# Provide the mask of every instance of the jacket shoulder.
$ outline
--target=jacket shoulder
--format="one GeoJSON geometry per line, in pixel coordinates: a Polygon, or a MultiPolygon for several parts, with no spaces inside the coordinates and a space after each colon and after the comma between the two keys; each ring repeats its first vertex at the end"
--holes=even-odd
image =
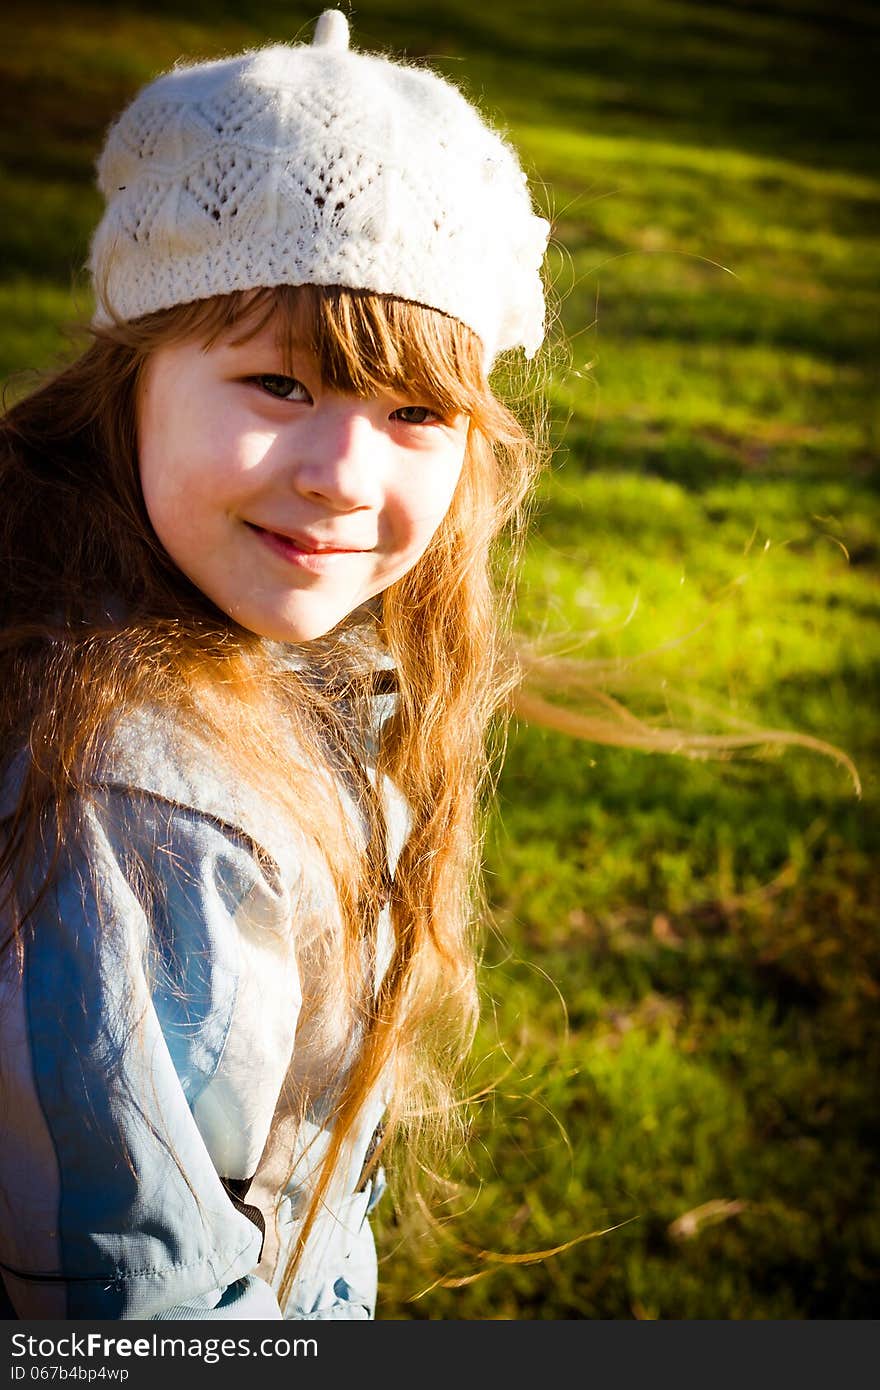
{"type": "MultiPolygon", "coordinates": [[[[125,711],[108,730],[88,785],[97,794],[116,793],[126,800],[150,797],[209,819],[249,841],[272,860],[285,880],[296,873],[298,858],[289,826],[279,824],[257,787],[242,779],[211,743],[209,739],[173,710],[143,705],[125,711]]],[[[0,778],[0,823],[14,815],[31,759],[28,747],[20,747],[7,762],[0,778]]]]}

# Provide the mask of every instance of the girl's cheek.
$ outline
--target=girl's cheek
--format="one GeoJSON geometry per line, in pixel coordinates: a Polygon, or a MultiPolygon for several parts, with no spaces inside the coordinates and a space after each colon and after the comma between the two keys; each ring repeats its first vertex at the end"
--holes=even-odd
{"type": "Polygon", "coordinates": [[[460,478],[463,465],[463,449],[451,449],[446,456],[420,461],[417,485],[408,491],[407,503],[417,525],[432,524],[436,528],[449,510],[460,478]]]}
{"type": "Polygon", "coordinates": [[[441,522],[448,508],[448,504],[443,494],[427,497],[407,498],[404,505],[396,509],[386,508],[391,517],[398,543],[408,551],[423,550],[441,522]]]}
{"type": "Polygon", "coordinates": [[[397,537],[401,557],[408,568],[418,560],[425,551],[442,523],[450,507],[454,490],[452,486],[433,487],[427,496],[424,491],[416,498],[407,498],[407,505],[398,513],[397,537]]]}

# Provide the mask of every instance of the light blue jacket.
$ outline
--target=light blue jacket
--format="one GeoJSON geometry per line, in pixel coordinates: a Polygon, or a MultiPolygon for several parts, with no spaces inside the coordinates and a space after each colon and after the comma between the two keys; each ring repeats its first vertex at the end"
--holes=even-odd
{"type": "MultiPolygon", "coordinates": [[[[360,1319],[375,1315],[376,1257],[368,1216],[384,1185],[381,1169],[363,1183],[360,1175],[387,1099],[378,1091],[365,1106],[350,1155],[317,1219],[291,1296],[282,1310],[276,1290],[307,1202],[309,1183],[327,1140],[320,1092],[313,1093],[306,1126],[284,1116],[284,1079],[308,1080],[310,1061],[296,1034],[303,982],[292,939],[325,930],[331,909],[321,887],[306,881],[289,835],[269,817],[256,792],[233,782],[206,744],[154,711],[141,710],[125,719],[106,751],[82,816],[28,934],[21,980],[7,952],[0,979],[0,1270],[15,1317],[72,1319],[360,1319]],[[132,848],[153,897],[151,929],[132,878],[132,848]],[[291,1155],[300,1155],[294,1178],[285,1184],[291,1155]]],[[[389,870],[392,874],[410,825],[400,791],[384,778],[389,870]]],[[[18,760],[0,789],[0,832],[14,807],[23,764],[18,760]]],[[[376,695],[376,738],[395,696],[376,695]]],[[[379,927],[387,961],[392,932],[386,904],[379,927]]],[[[375,779],[375,740],[364,754],[368,775],[375,779]]],[[[348,791],[353,825],[361,814],[348,791]]]]}

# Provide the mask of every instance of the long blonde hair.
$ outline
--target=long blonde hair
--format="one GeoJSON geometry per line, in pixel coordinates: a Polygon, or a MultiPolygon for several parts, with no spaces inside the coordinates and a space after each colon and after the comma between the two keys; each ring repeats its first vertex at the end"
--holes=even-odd
{"type": "MultiPolygon", "coordinates": [[[[286,288],[190,304],[101,330],[81,357],[11,409],[3,422],[0,478],[5,504],[0,543],[5,582],[0,603],[0,751],[6,757],[25,744],[32,755],[1,863],[24,921],[29,904],[20,901],[27,864],[50,819],[60,847],[113,725],[127,710],[148,704],[172,707],[209,736],[219,755],[279,806],[302,841],[324,856],[335,884],[343,925],[337,952],[361,1046],[333,1096],[332,1137],[302,1230],[298,1255],[367,1096],[390,1073],[387,1139],[398,1129],[441,1137],[454,1122],[453,1077],[470,1044],[477,1013],[473,928],[478,912],[482,788],[492,773],[486,730],[511,693],[515,670],[504,656],[513,603],[514,566],[493,572],[493,544],[505,530],[523,534],[522,514],[543,461],[536,439],[487,387],[479,340],[448,316],[390,298],[339,289],[286,288]],[[334,637],[309,645],[326,678],[317,685],[278,665],[276,650],[220,613],[171,564],[151,530],[140,491],[137,463],[138,382],[150,353],[166,343],[192,337],[208,345],[224,334],[253,335],[272,318],[282,342],[308,340],[328,388],[365,396],[387,386],[470,417],[465,463],[451,506],[422,559],[384,593],[377,636],[394,657],[399,695],[379,748],[376,785],[389,776],[407,800],[412,824],[391,887],[394,952],[375,995],[368,986],[375,925],[386,889],[382,806],[367,782],[361,788],[370,828],[366,853],[345,834],[330,764],[342,748],[353,780],[371,711],[369,674],[334,637]],[[306,774],[314,780],[315,795],[295,794],[306,774]],[[121,604],[124,621],[108,615],[108,602],[121,604]]],[[[322,1000],[304,1001],[305,1026],[319,1026],[322,1000]]],[[[282,1303],[295,1273],[296,1258],[281,1282],[282,1303]]]]}

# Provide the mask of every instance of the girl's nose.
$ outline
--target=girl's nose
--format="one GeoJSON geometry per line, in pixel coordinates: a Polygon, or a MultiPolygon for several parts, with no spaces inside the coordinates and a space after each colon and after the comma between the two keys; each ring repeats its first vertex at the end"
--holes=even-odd
{"type": "Polygon", "coordinates": [[[321,401],[310,419],[297,456],[296,485],[301,494],[320,500],[338,511],[379,506],[385,438],[370,414],[369,406],[355,398],[335,397],[321,401]]]}

